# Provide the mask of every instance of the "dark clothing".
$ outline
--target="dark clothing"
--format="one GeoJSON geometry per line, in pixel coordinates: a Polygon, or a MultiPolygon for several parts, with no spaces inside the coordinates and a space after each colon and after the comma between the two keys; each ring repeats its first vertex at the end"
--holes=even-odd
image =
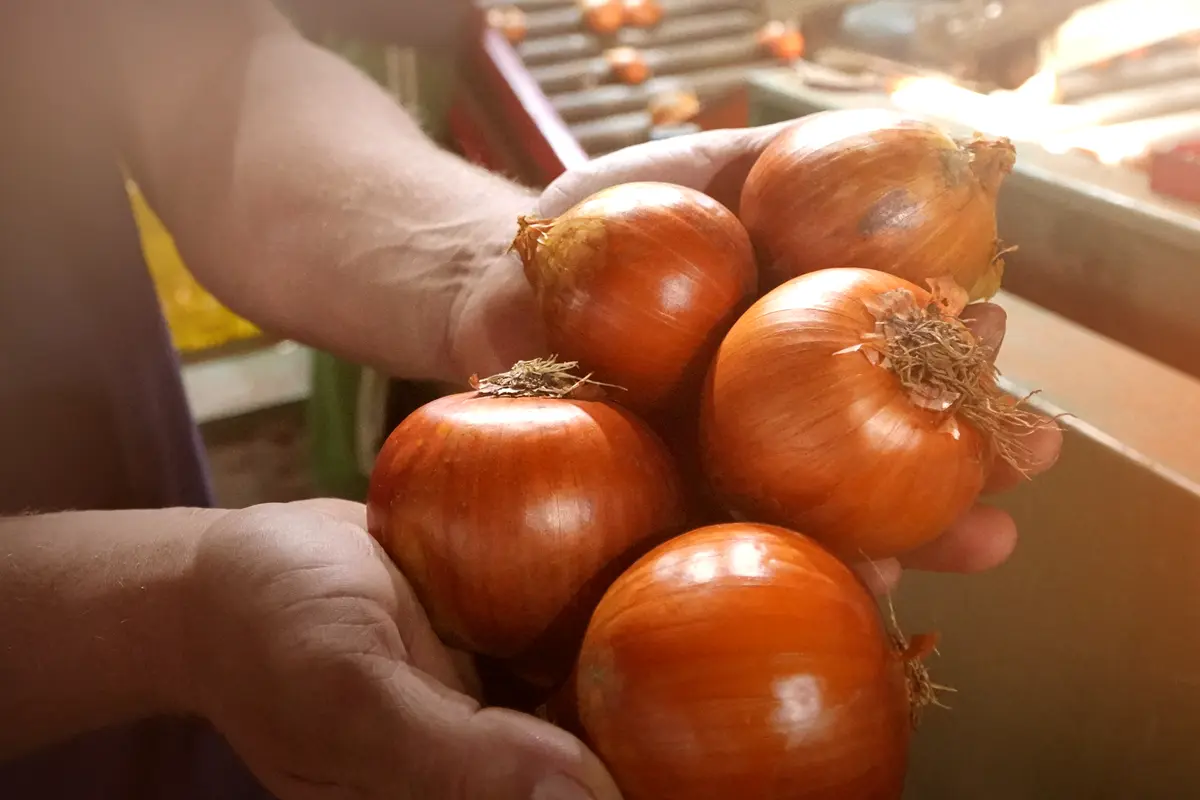
{"type": "MultiPolygon", "coordinates": [[[[115,76],[96,25],[87,17],[105,4],[51,0],[8,0],[0,11],[0,514],[71,509],[104,509],[207,505],[211,497],[196,432],[187,407],[175,357],[142,254],[117,161],[115,76]]],[[[219,736],[204,726],[176,720],[153,720],[137,726],[96,733],[0,767],[0,798],[7,800],[180,800],[261,798],[265,796],[219,736]]]]}

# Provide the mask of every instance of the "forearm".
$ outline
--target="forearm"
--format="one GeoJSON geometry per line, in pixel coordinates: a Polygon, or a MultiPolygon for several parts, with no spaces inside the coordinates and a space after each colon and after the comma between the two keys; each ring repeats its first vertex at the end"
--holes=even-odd
{"type": "Polygon", "coordinates": [[[200,534],[219,512],[179,509],[162,511],[82,512],[0,519],[0,759],[92,729],[156,714],[187,711],[179,693],[184,682],[180,632],[184,583],[200,534]]]}
{"type": "Polygon", "coordinates": [[[229,306],[273,330],[406,377],[452,378],[445,334],[459,287],[468,275],[502,254],[515,230],[516,215],[533,208],[534,193],[472,166],[438,148],[390,98],[356,69],[282,27],[266,26],[205,81],[191,86],[192,105],[176,102],[175,114],[152,102],[137,124],[137,168],[192,268],[229,306]]]}

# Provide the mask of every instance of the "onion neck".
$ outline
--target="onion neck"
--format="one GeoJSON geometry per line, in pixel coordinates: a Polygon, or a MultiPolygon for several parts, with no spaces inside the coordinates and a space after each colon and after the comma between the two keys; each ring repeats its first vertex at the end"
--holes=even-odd
{"type": "Polygon", "coordinates": [[[1015,148],[1011,141],[1004,137],[990,137],[977,134],[969,141],[960,145],[970,156],[969,168],[984,190],[991,196],[998,194],[1000,187],[1015,166],[1016,156],[1015,148]]]}
{"type": "Polygon", "coordinates": [[[521,260],[524,273],[528,282],[535,288],[541,286],[541,275],[538,266],[538,254],[547,234],[553,226],[553,220],[539,220],[529,216],[523,215],[518,218],[518,231],[511,244],[510,251],[515,251],[521,260]]]}

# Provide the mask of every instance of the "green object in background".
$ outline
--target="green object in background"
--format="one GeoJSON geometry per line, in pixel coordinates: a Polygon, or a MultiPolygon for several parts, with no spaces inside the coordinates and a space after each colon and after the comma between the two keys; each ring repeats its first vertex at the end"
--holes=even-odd
{"type": "MultiPolygon", "coordinates": [[[[363,368],[325,353],[315,352],[312,359],[311,393],[307,409],[307,423],[311,445],[312,471],[317,490],[323,495],[360,501],[365,498],[369,477],[362,469],[359,454],[359,396],[363,383],[363,368]]],[[[406,103],[407,108],[418,120],[427,134],[445,144],[447,114],[452,101],[455,71],[453,58],[442,54],[422,53],[404,63],[415,68],[415,80],[404,81],[410,89],[415,86],[415,102],[406,103]]],[[[326,37],[318,41],[350,61],[383,86],[389,88],[389,62],[388,48],[335,37],[326,37]]],[[[390,57],[393,67],[399,58],[394,51],[390,57]]]]}
{"type": "Polygon", "coordinates": [[[360,469],[356,450],[357,400],[362,368],[323,352],[314,352],[312,358],[312,387],[307,409],[307,426],[309,431],[314,480],[318,490],[322,495],[360,501],[365,498],[369,478],[360,469]]]}

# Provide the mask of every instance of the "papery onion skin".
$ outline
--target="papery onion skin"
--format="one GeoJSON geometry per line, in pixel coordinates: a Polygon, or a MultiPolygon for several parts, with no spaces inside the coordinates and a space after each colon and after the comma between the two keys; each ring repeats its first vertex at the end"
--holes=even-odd
{"type": "Polygon", "coordinates": [[[597,192],[552,221],[528,223],[513,245],[522,255],[526,276],[536,293],[551,352],[580,363],[583,370],[594,372],[596,379],[623,387],[612,398],[641,412],[671,407],[680,395],[698,392],[704,373],[721,337],[753,300],[757,291],[757,270],[749,238],[734,214],[700,191],[664,183],[623,183],[597,192]]]}
{"type": "Polygon", "coordinates": [[[368,502],[369,529],[412,585],[436,632],[449,645],[498,658],[518,660],[522,677],[548,687],[565,678],[592,609],[611,580],[636,557],[685,526],[680,481],[671,455],[650,428],[627,410],[608,402],[542,397],[492,397],[470,392],[439,398],[408,416],[385,441],[371,478],[368,502]]]}
{"type": "Polygon", "coordinates": [[[626,800],[728,800],[732,798],[776,798],[780,800],[896,800],[902,796],[911,731],[908,679],[872,596],[850,569],[810,539],[787,530],[744,522],[700,528],[663,544],[635,564],[611,586],[592,617],[582,649],[576,679],[580,715],[589,743],[611,770],[626,800]]]}
{"type": "Polygon", "coordinates": [[[957,418],[950,427],[945,414],[915,406],[893,371],[870,362],[862,352],[837,353],[857,345],[874,329],[876,318],[863,302],[890,290],[907,289],[923,304],[930,302],[929,293],[897,277],[876,271],[846,268],[819,271],[794,279],[768,293],[740,318],[723,341],[712,364],[701,405],[701,450],[706,474],[726,504],[742,517],[802,530],[841,556],[853,560],[886,558],[905,553],[937,537],[975,502],[990,468],[988,441],[975,427],[957,418]]]}
{"type": "Polygon", "coordinates": [[[757,249],[765,290],[813,270],[835,267],[860,267],[893,273],[923,287],[927,279],[950,275],[975,299],[990,297],[999,287],[1004,265],[998,254],[996,203],[999,188],[1014,164],[1015,152],[1009,140],[980,137],[969,143],[958,143],[938,127],[887,110],[857,109],[822,112],[800,120],[779,133],[755,163],[743,187],[739,213],[757,249]]]}

